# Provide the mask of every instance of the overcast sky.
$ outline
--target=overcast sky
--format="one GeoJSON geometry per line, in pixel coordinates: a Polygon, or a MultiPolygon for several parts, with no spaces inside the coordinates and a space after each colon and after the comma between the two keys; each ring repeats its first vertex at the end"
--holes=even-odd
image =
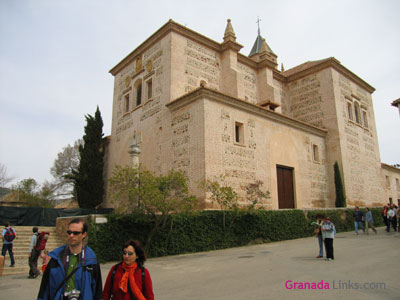
{"type": "Polygon", "coordinates": [[[31,177],[41,183],[45,180],[52,180],[50,169],[58,152],[67,145],[82,137],[85,124],[85,113],[93,115],[98,104],[104,121],[104,134],[109,135],[111,131],[113,88],[113,77],[108,71],[170,19],[188,27],[218,42],[222,42],[227,19],[231,18],[238,42],[245,47],[240,52],[248,56],[257,35],[257,16],[261,19],[260,26],[261,34],[278,57],[279,67],[282,62],[286,70],[310,60],[317,60],[333,56],[349,69],[375,88],[373,98],[381,161],[390,164],[400,163],[400,118],[397,109],[390,105],[393,100],[400,98],[400,0],[370,0],[354,1],[350,0],[248,1],[214,1],[204,0],[196,1],[170,0],[166,1],[100,0],[0,0],[0,162],[7,167],[8,175],[17,177],[14,182],[31,177]]]}

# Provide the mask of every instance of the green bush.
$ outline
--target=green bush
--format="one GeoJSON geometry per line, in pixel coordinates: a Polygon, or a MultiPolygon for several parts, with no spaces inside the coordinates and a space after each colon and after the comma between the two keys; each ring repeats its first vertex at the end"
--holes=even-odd
{"type": "MultiPolygon", "coordinates": [[[[221,249],[246,245],[256,242],[269,242],[293,239],[312,236],[314,229],[310,222],[315,221],[316,214],[322,214],[330,217],[338,232],[353,231],[354,227],[353,209],[342,209],[310,210],[281,210],[271,211],[261,210],[252,212],[244,211],[226,211],[226,228],[223,227],[221,211],[201,211],[189,213],[171,215],[153,238],[151,245],[147,253],[149,257],[156,257],[221,249]]],[[[90,235],[89,244],[94,250],[100,261],[115,261],[120,259],[120,254],[123,243],[129,239],[135,239],[144,243],[153,226],[152,219],[141,214],[122,215],[112,214],[108,216],[108,223],[102,224],[90,224],[90,235]]],[[[381,208],[371,208],[376,226],[382,226],[381,208]]]]}

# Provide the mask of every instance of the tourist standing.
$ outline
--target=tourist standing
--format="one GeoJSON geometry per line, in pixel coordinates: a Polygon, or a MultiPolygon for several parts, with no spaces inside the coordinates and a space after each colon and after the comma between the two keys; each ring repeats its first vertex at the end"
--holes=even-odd
{"type": "Polygon", "coordinates": [[[315,228],[315,234],[318,240],[319,249],[319,253],[317,257],[315,258],[322,258],[323,256],[323,241],[321,229],[322,222],[324,218],[324,216],[320,214],[317,214],[316,216],[317,220],[314,224],[315,228]]]}
{"type": "Polygon", "coordinates": [[[334,258],[333,242],[335,233],[335,227],[333,223],[331,222],[329,217],[326,217],[323,222],[321,228],[322,233],[325,245],[326,253],[326,260],[329,261],[333,260],[334,258]]]}
{"type": "Polygon", "coordinates": [[[16,237],[16,233],[15,229],[11,227],[9,222],[7,220],[5,223],[5,227],[2,231],[2,238],[3,242],[2,251],[2,255],[4,258],[3,264],[4,264],[6,252],[8,251],[10,258],[11,262],[10,267],[14,267],[15,266],[15,262],[13,252],[13,244],[14,240],[16,237]]]}
{"type": "Polygon", "coordinates": [[[40,251],[36,250],[35,246],[36,246],[38,238],[38,227],[33,227],[32,232],[33,230],[33,236],[32,234],[29,252],[29,256],[28,260],[30,269],[28,278],[36,278],[40,273],[38,270],[37,265],[38,259],[40,255],[40,251]]]}
{"type": "Polygon", "coordinates": [[[393,207],[389,207],[387,211],[387,227],[386,231],[389,232],[390,232],[390,226],[391,224],[396,232],[396,228],[394,227],[393,218],[397,217],[396,216],[395,211],[391,208],[393,207]]]}

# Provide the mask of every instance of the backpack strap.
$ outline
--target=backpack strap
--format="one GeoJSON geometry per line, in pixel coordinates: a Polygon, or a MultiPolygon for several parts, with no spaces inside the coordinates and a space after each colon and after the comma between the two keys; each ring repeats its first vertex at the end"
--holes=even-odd
{"type": "Polygon", "coordinates": [[[121,266],[122,262],[121,262],[115,265],[114,266],[113,271],[111,277],[110,293],[110,297],[113,293],[113,285],[116,272],[120,264],[121,266]]]}
{"type": "Polygon", "coordinates": [[[142,294],[146,293],[145,292],[145,270],[143,266],[139,267],[141,268],[142,280],[142,294]]]}

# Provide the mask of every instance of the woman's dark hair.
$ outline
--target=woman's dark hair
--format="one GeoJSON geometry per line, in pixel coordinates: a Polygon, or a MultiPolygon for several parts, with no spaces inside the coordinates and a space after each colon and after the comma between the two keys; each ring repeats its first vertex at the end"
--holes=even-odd
{"type": "Polygon", "coordinates": [[[135,240],[130,240],[126,242],[125,242],[122,248],[122,251],[128,247],[128,246],[132,246],[134,249],[137,257],[136,261],[137,261],[139,267],[144,265],[144,263],[146,260],[146,254],[142,245],[139,241],[135,240]]]}
{"type": "Polygon", "coordinates": [[[38,231],[38,227],[33,227],[32,231],[34,232],[32,233],[37,233],[38,231]]]}

